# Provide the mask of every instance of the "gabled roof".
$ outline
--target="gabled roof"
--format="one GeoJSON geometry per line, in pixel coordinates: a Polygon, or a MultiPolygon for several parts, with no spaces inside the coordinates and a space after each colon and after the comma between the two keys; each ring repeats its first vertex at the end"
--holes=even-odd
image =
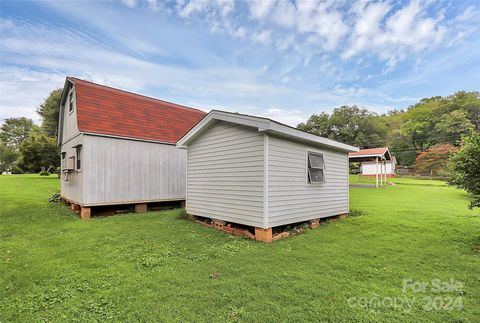
{"type": "Polygon", "coordinates": [[[100,134],[168,143],[174,143],[179,139],[207,114],[203,111],[125,91],[101,85],[67,76],[67,80],[75,85],[77,119],[79,132],[100,134]]]}
{"type": "Polygon", "coordinates": [[[377,148],[361,149],[357,151],[349,153],[349,156],[350,160],[357,161],[361,161],[371,159],[378,157],[383,159],[390,160],[391,156],[388,147],[381,147],[377,148]]]}
{"type": "Polygon", "coordinates": [[[298,141],[314,145],[333,149],[346,152],[358,151],[358,148],[326,138],[311,134],[267,118],[247,115],[216,110],[213,110],[205,117],[177,142],[177,147],[186,148],[201,132],[219,121],[223,121],[257,128],[257,131],[277,135],[287,139],[298,141]]]}

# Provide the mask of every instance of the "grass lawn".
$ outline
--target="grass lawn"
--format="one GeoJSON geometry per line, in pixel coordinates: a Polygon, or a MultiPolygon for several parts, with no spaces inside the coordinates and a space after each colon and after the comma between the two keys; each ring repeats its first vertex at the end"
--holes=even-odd
{"type": "Polygon", "coordinates": [[[182,210],[95,218],[89,221],[81,221],[62,204],[51,204],[46,201],[51,194],[58,191],[58,178],[34,175],[0,176],[0,321],[101,321],[105,320],[158,321],[313,321],[478,321],[480,313],[480,211],[467,210],[468,199],[465,193],[445,186],[443,182],[396,179],[397,185],[381,189],[356,188],[351,190],[351,209],[365,211],[362,215],[323,225],[302,235],[269,244],[264,244],[225,234],[181,219],[182,210]],[[454,290],[434,293],[433,279],[448,282],[454,280],[463,283],[454,290]],[[427,284],[425,291],[402,290],[403,279],[427,284]]]}

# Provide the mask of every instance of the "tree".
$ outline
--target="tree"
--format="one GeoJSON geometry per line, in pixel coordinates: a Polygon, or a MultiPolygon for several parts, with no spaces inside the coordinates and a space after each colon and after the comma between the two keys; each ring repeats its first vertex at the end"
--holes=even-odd
{"type": "Polygon", "coordinates": [[[480,132],[474,131],[468,136],[463,137],[462,141],[462,145],[458,151],[451,157],[450,166],[450,176],[448,181],[449,185],[465,190],[474,197],[469,206],[470,210],[474,207],[480,207],[480,164],[479,160],[480,152],[480,132]]]}
{"type": "Polygon", "coordinates": [[[7,146],[12,148],[17,151],[24,140],[28,137],[29,133],[35,126],[32,120],[24,117],[18,118],[7,118],[0,128],[0,141],[7,146]]]}
{"type": "Polygon", "coordinates": [[[20,149],[22,156],[22,164],[30,170],[37,172],[42,169],[55,168],[59,165],[59,153],[55,137],[50,137],[38,130],[33,130],[30,134],[28,138],[21,144],[20,149]]]}
{"type": "Polygon", "coordinates": [[[447,97],[444,108],[445,113],[450,112],[456,110],[460,110],[466,112],[468,120],[472,123],[477,131],[480,131],[480,92],[472,92],[458,91],[454,95],[447,97]]]}
{"type": "Polygon", "coordinates": [[[301,123],[296,127],[302,130],[352,145],[367,148],[385,144],[387,129],[384,123],[380,117],[364,108],[353,106],[344,106],[334,109],[332,116],[324,112],[320,114],[314,114],[308,119],[306,123],[301,123]]]}
{"type": "Polygon", "coordinates": [[[439,122],[434,126],[441,139],[442,134],[446,139],[446,140],[459,145],[461,136],[470,133],[471,130],[475,129],[475,126],[470,121],[467,117],[468,113],[462,110],[455,110],[447,114],[442,115],[439,120],[439,122]]]}
{"type": "Polygon", "coordinates": [[[18,153],[13,147],[9,146],[2,142],[0,144],[0,174],[1,174],[5,171],[10,171],[15,162],[18,158],[18,153]]]}
{"type": "Polygon", "coordinates": [[[42,117],[42,128],[47,135],[52,137],[56,137],[57,133],[58,126],[59,112],[60,101],[61,99],[62,89],[60,88],[52,91],[48,97],[44,101],[37,109],[37,113],[42,117]]]}
{"type": "Polygon", "coordinates": [[[319,114],[314,114],[308,119],[306,123],[300,123],[297,128],[311,133],[323,137],[332,138],[333,134],[330,124],[330,118],[329,114],[323,112],[319,114]]]}
{"type": "Polygon", "coordinates": [[[453,145],[449,144],[439,144],[433,146],[429,148],[425,151],[419,154],[416,159],[416,169],[417,173],[427,173],[433,175],[440,175],[442,176],[447,174],[448,160],[452,154],[457,150],[453,145]]]}
{"type": "Polygon", "coordinates": [[[437,117],[436,111],[440,106],[444,99],[440,97],[433,97],[431,98],[423,99],[418,103],[413,106],[408,108],[407,112],[404,113],[403,118],[404,121],[400,128],[400,133],[404,139],[409,142],[416,151],[424,151],[436,143],[436,138],[435,133],[436,115],[437,117]]]}

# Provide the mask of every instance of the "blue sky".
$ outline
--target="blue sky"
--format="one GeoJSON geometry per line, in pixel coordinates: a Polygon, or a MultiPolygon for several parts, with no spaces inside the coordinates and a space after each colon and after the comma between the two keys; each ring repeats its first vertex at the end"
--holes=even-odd
{"type": "Polygon", "coordinates": [[[404,108],[424,97],[453,94],[457,90],[480,90],[480,1],[454,1],[287,1],[189,1],[126,0],[122,1],[54,1],[50,2],[0,1],[0,120],[14,116],[26,116],[38,120],[34,110],[54,88],[63,86],[65,76],[69,75],[209,111],[214,108],[269,117],[295,126],[313,113],[330,112],[337,106],[356,104],[380,113],[396,108],[404,108]]]}

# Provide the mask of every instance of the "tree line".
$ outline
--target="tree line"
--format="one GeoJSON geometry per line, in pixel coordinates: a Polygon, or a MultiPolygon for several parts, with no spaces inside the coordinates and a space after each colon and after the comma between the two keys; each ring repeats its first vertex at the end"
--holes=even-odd
{"type": "Polygon", "coordinates": [[[392,154],[396,156],[398,164],[406,166],[418,166],[420,172],[429,168],[424,161],[431,160],[432,156],[441,156],[450,153],[460,146],[462,136],[468,134],[472,131],[480,131],[480,93],[460,91],[452,95],[444,97],[438,96],[422,99],[417,103],[403,110],[394,109],[384,114],[374,113],[366,108],[355,106],[344,106],[334,109],[331,114],[326,113],[314,114],[305,122],[300,124],[296,127],[308,132],[352,145],[360,148],[389,147],[392,154]]]}
{"type": "Polygon", "coordinates": [[[60,162],[60,153],[57,140],[58,116],[62,89],[57,89],[52,92],[36,110],[42,121],[40,126],[35,125],[32,119],[22,117],[5,119],[0,128],[0,174],[6,171],[10,171],[13,173],[36,172],[42,172],[46,174],[50,172],[56,172],[60,162]]]}
{"type": "MultiPolygon", "coordinates": [[[[333,110],[331,114],[326,113],[314,114],[305,122],[299,124],[296,128],[321,136],[362,148],[370,148],[388,146],[399,164],[415,166],[418,173],[427,172],[438,175],[445,175],[449,177],[449,184],[465,190],[474,196],[471,207],[480,207],[480,93],[461,91],[446,97],[437,96],[423,99],[404,110],[392,110],[384,114],[377,114],[363,107],[353,106],[342,106],[333,110]]],[[[0,128],[0,174],[6,171],[14,173],[39,172],[45,174],[58,171],[60,160],[60,152],[57,141],[59,111],[62,89],[55,89],[36,110],[42,121],[40,126],[35,125],[32,120],[24,117],[5,119],[0,128]]]]}

